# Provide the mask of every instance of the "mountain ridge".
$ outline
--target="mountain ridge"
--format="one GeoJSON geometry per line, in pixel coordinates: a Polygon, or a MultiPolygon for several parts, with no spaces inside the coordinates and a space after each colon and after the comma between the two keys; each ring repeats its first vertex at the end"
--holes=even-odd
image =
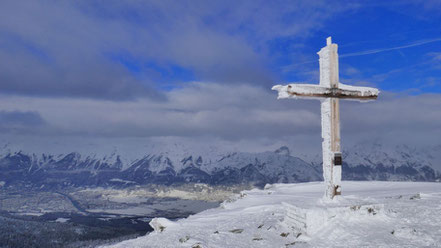
{"type": "MultiPolygon", "coordinates": [[[[97,186],[120,187],[149,184],[202,183],[217,185],[222,184],[253,184],[257,186],[263,186],[268,183],[290,183],[314,181],[322,181],[321,157],[317,156],[309,162],[293,155],[287,146],[283,146],[273,151],[253,153],[245,152],[234,152],[228,153],[215,159],[211,157],[207,158],[197,153],[184,155],[181,159],[171,158],[165,152],[146,154],[139,158],[122,159],[116,150],[100,159],[98,155],[83,155],[78,152],[73,152],[65,154],[28,154],[22,151],[10,152],[2,152],[0,156],[0,180],[5,186],[14,185],[24,185],[32,187],[50,188],[57,187],[93,187],[97,186]]],[[[380,145],[373,144],[369,149],[357,147],[343,152],[343,180],[380,180],[403,181],[440,181],[441,177],[439,166],[430,160],[436,161],[436,157],[413,150],[406,146],[399,146],[394,150],[386,150],[380,145]]],[[[433,152],[437,154],[439,147],[434,147],[433,152]]]]}

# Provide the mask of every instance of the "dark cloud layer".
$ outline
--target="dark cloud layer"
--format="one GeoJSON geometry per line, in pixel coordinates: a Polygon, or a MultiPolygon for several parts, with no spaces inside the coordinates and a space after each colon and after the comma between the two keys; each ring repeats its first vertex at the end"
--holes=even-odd
{"type": "Polygon", "coordinates": [[[0,130],[5,133],[24,134],[36,134],[41,133],[41,129],[43,129],[47,124],[43,118],[42,118],[38,112],[34,111],[0,111],[0,130]]]}
{"type": "MultiPolygon", "coordinates": [[[[172,91],[166,94],[168,101],[161,103],[147,99],[127,102],[118,102],[98,100],[52,99],[20,97],[1,97],[0,104],[8,111],[17,110],[35,117],[37,110],[50,128],[36,130],[29,126],[29,130],[39,137],[71,135],[94,137],[158,137],[189,137],[195,140],[206,137],[237,142],[241,140],[255,140],[264,139],[268,142],[275,142],[283,140],[302,140],[302,145],[320,144],[320,103],[316,100],[276,100],[276,93],[256,87],[243,85],[234,87],[218,84],[194,83],[181,89],[172,91]]],[[[345,144],[366,139],[378,138],[393,143],[420,144],[436,144],[441,136],[441,97],[437,94],[429,94],[414,96],[401,96],[383,91],[377,101],[365,103],[341,101],[342,137],[345,144]]]]}
{"type": "Polygon", "coordinates": [[[45,122],[44,121],[38,113],[39,112],[33,112],[29,111],[25,112],[17,111],[9,111],[11,112],[4,111],[0,111],[0,123],[3,125],[12,125],[33,126],[39,126],[44,124],[45,122]]]}

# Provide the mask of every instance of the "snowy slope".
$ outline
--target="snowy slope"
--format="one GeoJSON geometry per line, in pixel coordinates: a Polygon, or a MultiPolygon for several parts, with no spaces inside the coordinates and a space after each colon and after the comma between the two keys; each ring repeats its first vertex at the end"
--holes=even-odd
{"type": "Polygon", "coordinates": [[[109,247],[269,247],[441,247],[441,183],[391,182],[358,182],[344,181],[342,185],[344,196],[332,202],[322,202],[324,185],[320,183],[282,184],[271,185],[264,190],[257,190],[245,191],[233,201],[223,203],[221,207],[208,210],[181,220],[174,222],[163,219],[155,219],[152,224],[158,230],[143,237],[123,242],[109,247]],[[341,206],[348,207],[348,212],[334,216],[322,225],[318,231],[312,234],[307,234],[295,229],[287,216],[290,214],[290,204],[307,210],[337,208],[341,206]],[[381,206],[380,210],[360,212],[350,210],[364,204],[381,206]]]}

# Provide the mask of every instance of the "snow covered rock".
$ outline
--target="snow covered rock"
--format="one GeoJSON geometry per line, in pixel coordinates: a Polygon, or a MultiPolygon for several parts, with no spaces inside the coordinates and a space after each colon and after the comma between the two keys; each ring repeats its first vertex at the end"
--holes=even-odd
{"type": "Polygon", "coordinates": [[[165,218],[155,218],[151,220],[149,224],[154,230],[156,232],[161,232],[165,230],[168,227],[172,226],[177,225],[176,223],[169,220],[165,218]]]}
{"type": "Polygon", "coordinates": [[[275,151],[275,153],[281,155],[290,156],[290,152],[288,147],[287,146],[283,146],[281,147],[275,151]]]}

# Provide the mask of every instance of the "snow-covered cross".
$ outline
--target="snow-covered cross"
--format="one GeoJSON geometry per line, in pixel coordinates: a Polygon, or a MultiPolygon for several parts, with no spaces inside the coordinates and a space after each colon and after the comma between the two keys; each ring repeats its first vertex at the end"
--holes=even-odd
{"type": "Polygon", "coordinates": [[[341,195],[341,184],[342,160],[340,142],[339,98],[346,99],[354,99],[359,101],[376,99],[379,93],[378,89],[367,87],[358,87],[346,85],[339,83],[338,48],[337,44],[332,43],[331,37],[327,37],[327,46],[322,48],[318,53],[319,57],[320,71],[320,85],[304,84],[275,85],[272,89],[278,91],[278,99],[287,98],[321,98],[321,113],[323,161],[323,175],[326,187],[325,192],[325,197],[331,199],[337,195],[341,195]]]}

